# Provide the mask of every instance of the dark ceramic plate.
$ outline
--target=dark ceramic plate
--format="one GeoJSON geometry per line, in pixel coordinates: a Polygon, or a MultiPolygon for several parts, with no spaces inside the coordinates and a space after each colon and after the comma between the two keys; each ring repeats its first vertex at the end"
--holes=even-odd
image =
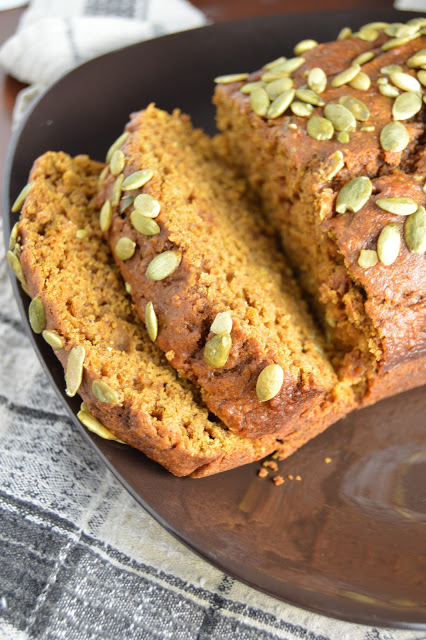
{"type": "MultiPolygon", "coordinates": [[[[89,435],[75,418],[74,422],[130,493],[170,532],[217,567],[264,592],[308,609],[352,621],[379,625],[426,629],[426,388],[419,388],[356,413],[327,431],[281,465],[281,473],[302,476],[302,482],[287,481],[281,488],[257,477],[258,463],[203,480],[177,479],[136,451],[89,435]]],[[[214,132],[214,113],[211,104],[212,78],[220,74],[254,69],[282,54],[290,54],[295,43],[306,37],[333,39],[341,27],[349,24],[354,28],[373,20],[402,20],[411,17],[395,11],[356,11],[267,17],[222,24],[138,44],[93,60],[65,76],[44,94],[15,133],[5,175],[4,204],[6,237],[17,216],[9,217],[10,204],[24,185],[33,160],[46,150],[64,150],[72,154],[85,153],[102,160],[109,144],[119,135],[130,113],[153,101],[168,111],[177,106],[192,115],[195,124],[214,132]]],[[[32,342],[56,390],[73,417],[78,410],[79,400],[64,396],[63,370],[45,343],[32,334],[32,342]]],[[[28,300],[14,284],[16,296],[26,325],[28,300]]]]}

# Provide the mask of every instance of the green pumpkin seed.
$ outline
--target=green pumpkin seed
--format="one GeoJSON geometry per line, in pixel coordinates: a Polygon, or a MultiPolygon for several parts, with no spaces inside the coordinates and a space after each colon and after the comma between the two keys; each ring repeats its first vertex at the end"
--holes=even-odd
{"type": "Polygon", "coordinates": [[[160,202],[148,194],[139,194],[134,201],[134,206],[137,211],[143,216],[151,218],[155,218],[159,215],[161,208],[160,202]]]}
{"type": "Polygon", "coordinates": [[[295,93],[295,89],[289,89],[277,97],[271,104],[268,109],[267,113],[267,117],[273,119],[278,117],[282,115],[286,110],[291,103],[294,97],[295,93]]]}
{"type": "Polygon", "coordinates": [[[395,87],[386,83],[383,84],[378,86],[379,92],[383,95],[387,97],[394,98],[398,97],[400,95],[398,89],[395,87]]]}
{"type": "Polygon", "coordinates": [[[240,91],[245,94],[250,94],[253,89],[260,87],[264,88],[266,84],[263,80],[261,81],[255,81],[247,83],[240,88],[240,91]]]}
{"type": "Polygon", "coordinates": [[[309,89],[297,89],[295,93],[296,98],[301,101],[316,106],[323,106],[325,103],[323,99],[317,94],[313,91],[309,89]]]}
{"type": "Polygon", "coordinates": [[[288,129],[291,129],[297,131],[298,127],[297,128],[297,124],[293,123],[291,123],[288,125],[288,129]]]}
{"type": "Polygon", "coordinates": [[[356,75],[354,79],[349,83],[351,87],[356,89],[359,90],[367,91],[370,87],[371,85],[371,81],[369,77],[366,73],[362,72],[361,72],[356,75]]]}
{"type": "Polygon", "coordinates": [[[283,93],[293,87],[293,80],[288,77],[284,77],[266,84],[265,89],[270,99],[273,100],[283,93]]]}
{"type": "Polygon", "coordinates": [[[250,94],[250,103],[253,110],[258,116],[263,117],[267,114],[270,104],[270,100],[268,95],[265,89],[259,87],[253,90],[250,94]]]}
{"type": "Polygon", "coordinates": [[[236,82],[238,82],[246,80],[249,74],[247,73],[237,73],[235,74],[230,74],[218,76],[219,77],[214,78],[214,82],[218,84],[228,84],[236,82]]]}
{"type": "Polygon", "coordinates": [[[299,42],[294,48],[294,55],[299,56],[308,51],[314,48],[318,45],[318,42],[314,40],[310,39],[306,39],[299,42]]]}
{"type": "Polygon", "coordinates": [[[118,137],[110,147],[106,155],[106,163],[109,164],[115,151],[119,149],[128,137],[129,136],[129,132],[124,132],[123,134],[118,137]]]}
{"type": "Polygon", "coordinates": [[[339,104],[340,104],[350,111],[356,119],[361,122],[367,121],[370,116],[370,112],[366,104],[362,101],[352,96],[342,96],[339,100],[339,104]]]}
{"type": "Polygon", "coordinates": [[[360,127],[360,131],[367,132],[374,132],[375,130],[375,126],[373,125],[366,125],[368,126],[364,126],[360,127]]]}
{"type": "Polygon", "coordinates": [[[124,261],[129,259],[133,257],[134,253],[135,253],[136,243],[128,237],[124,236],[119,239],[116,244],[114,250],[116,257],[120,260],[124,261]]]}
{"type": "Polygon", "coordinates": [[[379,77],[377,81],[377,83],[379,86],[386,85],[389,83],[389,79],[386,77],[379,77]]]}
{"type": "Polygon", "coordinates": [[[145,185],[148,181],[152,179],[154,172],[150,169],[144,169],[135,172],[126,177],[122,185],[122,191],[131,190],[140,188],[145,185]]]}
{"type": "Polygon", "coordinates": [[[405,126],[400,122],[391,122],[383,128],[380,134],[380,141],[382,148],[386,151],[401,152],[409,145],[409,133],[405,126]]]}
{"type": "Polygon", "coordinates": [[[21,284],[22,287],[27,294],[28,292],[26,284],[25,279],[20,261],[16,254],[9,250],[7,253],[7,257],[8,263],[15,276],[21,284]]]}
{"type": "Polygon", "coordinates": [[[418,51],[409,58],[406,63],[408,67],[413,68],[420,68],[425,66],[426,64],[426,49],[421,49],[423,50],[418,51]]]}
{"type": "Polygon", "coordinates": [[[204,352],[204,359],[209,365],[215,368],[222,368],[227,362],[232,345],[232,340],[229,334],[217,334],[205,345],[204,352]]]}
{"type": "Polygon", "coordinates": [[[417,76],[421,84],[426,87],[426,70],[421,70],[417,72],[417,76]]]}
{"type": "Polygon", "coordinates": [[[45,311],[43,305],[39,296],[34,297],[29,306],[29,319],[30,325],[34,333],[39,334],[43,332],[46,327],[46,318],[45,311]]]}
{"type": "Polygon", "coordinates": [[[30,182],[22,189],[12,206],[11,211],[12,212],[16,212],[21,209],[23,205],[26,198],[34,186],[36,182],[30,182]]]}
{"type": "Polygon", "coordinates": [[[268,83],[285,77],[289,77],[290,75],[289,73],[285,71],[280,71],[278,67],[277,69],[272,69],[271,71],[267,71],[263,73],[262,79],[264,83],[268,83]]]}
{"type": "Polygon", "coordinates": [[[116,176],[122,172],[125,166],[125,153],[120,149],[116,149],[111,157],[110,166],[110,170],[112,175],[116,176]]]}
{"type": "Polygon", "coordinates": [[[305,63],[305,58],[298,56],[286,60],[278,66],[274,67],[274,71],[278,71],[277,70],[289,73],[293,73],[301,66],[305,63]]]}
{"type": "Polygon", "coordinates": [[[325,117],[332,123],[336,131],[352,131],[356,129],[356,121],[352,112],[341,104],[336,104],[330,103],[325,106],[324,113],[325,117]]]}
{"type": "Polygon", "coordinates": [[[340,132],[338,132],[336,137],[339,142],[343,144],[348,144],[350,141],[350,136],[348,132],[344,131],[340,132]]]}
{"type": "Polygon", "coordinates": [[[424,207],[419,206],[416,212],[406,218],[404,230],[405,239],[410,252],[418,254],[423,254],[426,250],[426,211],[424,207]]]}
{"type": "Polygon", "coordinates": [[[288,58],[282,56],[266,64],[261,68],[265,70],[270,70],[278,66],[282,63],[286,61],[287,59],[288,58]]]}
{"type": "Polygon", "coordinates": [[[400,72],[393,72],[389,75],[391,80],[395,86],[404,91],[413,92],[421,92],[421,86],[418,80],[412,76],[406,73],[400,72]]]}
{"type": "Polygon", "coordinates": [[[217,314],[211,326],[210,331],[216,334],[220,334],[225,333],[230,334],[232,330],[233,323],[231,315],[229,311],[221,312],[217,314]]]}
{"type": "Polygon", "coordinates": [[[357,64],[361,66],[365,64],[373,59],[375,55],[374,52],[370,51],[366,51],[358,55],[352,62],[352,64],[357,64]]]}
{"type": "Polygon", "coordinates": [[[395,36],[401,38],[412,36],[416,34],[419,30],[419,28],[420,28],[418,24],[405,24],[401,23],[403,24],[398,25],[395,30],[395,36]]]}
{"type": "Polygon", "coordinates": [[[332,87],[339,87],[349,83],[356,77],[361,70],[360,64],[354,64],[340,73],[335,76],[332,81],[331,84],[332,87]]]}
{"type": "Polygon", "coordinates": [[[385,75],[389,75],[394,72],[402,72],[403,70],[404,69],[400,66],[391,64],[393,65],[388,65],[381,68],[380,72],[385,75]]]}
{"type": "Polygon", "coordinates": [[[365,25],[361,28],[369,28],[373,29],[382,30],[388,27],[390,23],[381,21],[375,21],[377,22],[372,22],[365,25]]]}
{"type": "Polygon", "coordinates": [[[83,370],[83,365],[85,357],[85,350],[83,346],[76,346],[71,349],[68,356],[65,373],[66,393],[69,397],[75,396],[82,382],[83,370]]]}
{"type": "Polygon", "coordinates": [[[126,282],[125,283],[125,289],[128,294],[131,295],[132,291],[132,288],[130,283],[126,282]]]}
{"type": "Polygon", "coordinates": [[[407,43],[415,37],[413,36],[409,37],[399,37],[401,38],[396,37],[391,39],[382,45],[381,49],[384,51],[388,51],[395,48],[403,45],[407,43]]]}
{"type": "Polygon", "coordinates": [[[354,34],[354,36],[368,42],[372,42],[376,40],[379,36],[379,32],[375,29],[370,27],[362,27],[359,31],[358,33],[354,34]]]}
{"type": "Polygon", "coordinates": [[[122,187],[124,179],[124,175],[120,174],[116,179],[113,186],[111,197],[111,206],[113,207],[118,206],[121,197],[122,187]]]}
{"type": "Polygon", "coordinates": [[[373,267],[377,264],[378,260],[378,256],[376,250],[366,250],[362,249],[359,256],[358,261],[358,265],[363,268],[366,269],[373,267]]]}
{"type": "Polygon", "coordinates": [[[110,229],[112,221],[112,208],[110,200],[106,200],[102,206],[99,216],[99,222],[101,231],[104,232],[108,231],[110,229]]]}
{"type": "Polygon", "coordinates": [[[309,71],[307,79],[307,83],[309,88],[313,91],[318,94],[324,92],[327,86],[327,77],[324,71],[320,67],[315,67],[309,71]]]}
{"type": "Polygon", "coordinates": [[[147,304],[145,308],[145,323],[148,335],[150,339],[151,339],[154,343],[158,335],[158,322],[156,314],[154,308],[153,304],[150,300],[147,304]]]}
{"type": "Polygon", "coordinates": [[[109,171],[109,165],[105,166],[99,175],[98,180],[98,187],[100,188],[102,185],[109,171]]]}
{"type": "Polygon", "coordinates": [[[389,37],[393,37],[396,36],[397,31],[400,26],[404,23],[389,23],[385,29],[385,34],[389,36],[389,37]]]}
{"type": "Polygon", "coordinates": [[[293,101],[290,106],[291,111],[297,116],[302,117],[310,117],[314,109],[313,105],[299,101],[293,101]]]}
{"type": "Polygon", "coordinates": [[[83,229],[78,229],[75,234],[75,237],[78,239],[82,239],[86,238],[88,234],[87,230],[83,229]]]}
{"type": "Polygon", "coordinates": [[[56,350],[62,349],[64,345],[63,346],[63,341],[60,335],[54,330],[43,330],[42,335],[47,344],[56,350]]]}
{"type": "Polygon", "coordinates": [[[331,139],[334,133],[334,128],[332,124],[328,119],[318,116],[312,116],[307,122],[306,129],[307,127],[307,133],[313,138],[317,140],[327,140],[331,139]]]}
{"type": "Polygon", "coordinates": [[[85,411],[80,410],[77,414],[77,417],[84,426],[90,431],[94,433],[100,437],[104,439],[118,441],[118,439],[91,414],[87,410],[85,411]]]}
{"type": "Polygon", "coordinates": [[[179,265],[181,260],[180,255],[174,251],[169,250],[159,254],[154,258],[153,258],[148,266],[146,273],[146,277],[151,280],[158,281],[162,280],[173,274],[179,265]]]}
{"type": "Polygon", "coordinates": [[[109,404],[118,404],[118,398],[116,393],[105,381],[98,379],[92,382],[92,391],[95,397],[101,402],[109,404]]]}
{"type": "Polygon", "coordinates": [[[339,213],[345,213],[346,211],[357,212],[363,207],[368,200],[372,192],[372,185],[371,180],[367,177],[356,177],[344,185],[339,192],[336,202],[336,211],[339,213]]]}
{"type": "Polygon", "coordinates": [[[346,27],[342,28],[337,37],[337,40],[345,40],[352,37],[352,31],[349,27],[346,27]]]}
{"type": "Polygon", "coordinates": [[[331,155],[328,159],[329,170],[327,174],[327,179],[330,180],[343,168],[345,164],[343,158],[343,154],[341,151],[337,151],[331,155]]]}
{"type": "Polygon", "coordinates": [[[377,243],[377,252],[380,262],[386,266],[388,266],[394,263],[399,253],[401,241],[400,232],[396,223],[390,223],[383,228],[379,236],[377,243]]]}
{"type": "Polygon", "coordinates": [[[135,209],[131,212],[130,218],[131,222],[134,228],[140,233],[147,236],[153,236],[160,233],[160,228],[156,221],[151,218],[144,216],[139,210],[135,209]]]}
{"type": "Polygon", "coordinates": [[[17,221],[12,228],[9,240],[9,249],[12,250],[14,249],[17,242],[18,236],[18,228],[19,224],[17,221]]]}
{"type": "Polygon", "coordinates": [[[412,18],[406,22],[408,23],[406,24],[412,24],[416,25],[420,28],[426,26],[426,18],[424,17],[414,17],[416,18],[412,18]]]}
{"type": "Polygon", "coordinates": [[[134,203],[135,197],[134,195],[128,195],[126,196],[120,200],[120,213],[123,213],[128,207],[134,203]]]}
{"type": "Polygon", "coordinates": [[[276,364],[269,364],[261,372],[258,377],[256,385],[256,391],[258,399],[262,402],[268,401],[275,397],[281,390],[284,380],[284,373],[282,367],[276,364]]]}
{"type": "Polygon", "coordinates": [[[412,214],[416,211],[418,207],[417,203],[410,198],[406,197],[392,197],[388,198],[384,198],[378,199],[376,201],[377,206],[386,211],[398,215],[407,216],[412,214]]]}
{"type": "Polygon", "coordinates": [[[420,96],[415,93],[411,92],[405,92],[398,96],[393,104],[392,113],[395,120],[404,120],[408,119],[412,117],[420,111],[422,107],[422,100],[420,96]]]}

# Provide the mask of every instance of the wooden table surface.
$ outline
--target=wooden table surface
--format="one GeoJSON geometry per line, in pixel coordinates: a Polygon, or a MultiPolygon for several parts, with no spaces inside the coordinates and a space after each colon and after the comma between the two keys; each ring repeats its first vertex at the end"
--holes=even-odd
{"type": "MultiPolygon", "coordinates": [[[[203,10],[207,17],[214,22],[224,21],[244,17],[291,12],[305,12],[317,10],[370,7],[392,7],[392,0],[298,0],[298,2],[290,2],[290,0],[193,0],[193,4],[203,10]]],[[[0,176],[2,176],[5,156],[10,138],[13,106],[18,92],[24,85],[7,75],[0,69],[1,100],[0,105],[0,176]]],[[[0,12],[0,45],[13,34],[16,29],[19,19],[24,9],[20,8],[0,12]]]]}

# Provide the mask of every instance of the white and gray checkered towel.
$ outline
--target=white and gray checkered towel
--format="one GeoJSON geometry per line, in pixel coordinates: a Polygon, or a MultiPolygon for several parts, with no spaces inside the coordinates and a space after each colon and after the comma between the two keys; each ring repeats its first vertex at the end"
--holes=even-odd
{"type": "MultiPolygon", "coordinates": [[[[69,420],[43,372],[20,321],[8,279],[4,252],[1,248],[0,263],[0,348],[2,365],[0,371],[0,640],[108,640],[168,639],[173,640],[273,640],[425,640],[425,633],[377,629],[349,624],[307,612],[264,595],[225,575],[199,558],[171,536],[140,507],[105,467],[69,420]]],[[[203,22],[203,17],[182,0],[125,0],[59,2],[64,9],[94,15],[107,7],[112,21],[111,14],[148,19],[141,29],[139,38],[183,26],[182,17],[185,10],[186,27],[203,22]],[[160,4],[168,8],[166,25],[157,9],[160,4]]],[[[22,30],[38,28],[33,19],[42,19],[41,6],[47,7],[52,20],[58,8],[58,0],[37,0],[21,25],[22,30]]],[[[78,18],[74,15],[70,31],[64,30],[64,37],[79,33],[78,18]]],[[[79,59],[88,55],[79,39],[79,59]]]]}

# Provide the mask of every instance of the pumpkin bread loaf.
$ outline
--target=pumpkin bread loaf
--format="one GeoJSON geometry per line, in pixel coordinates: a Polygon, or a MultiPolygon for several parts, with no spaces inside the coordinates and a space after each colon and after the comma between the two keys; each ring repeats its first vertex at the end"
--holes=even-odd
{"type": "Polygon", "coordinates": [[[426,382],[426,218],[425,207],[426,153],[424,148],[426,80],[426,18],[416,18],[405,24],[371,23],[352,34],[350,29],[343,30],[336,42],[321,44],[307,40],[295,46],[295,58],[276,60],[245,78],[231,76],[218,78],[215,98],[218,128],[223,132],[216,141],[217,151],[246,177],[261,199],[268,225],[280,234],[283,247],[327,337],[328,351],[340,379],[350,381],[358,401],[366,404],[426,382]]]}
{"type": "Polygon", "coordinates": [[[324,355],[324,344],[269,228],[262,223],[257,204],[241,179],[217,157],[212,140],[191,126],[189,118],[176,111],[171,116],[151,105],[144,111],[134,114],[113,154],[103,182],[102,195],[105,234],[124,279],[129,284],[139,316],[155,326],[153,338],[179,373],[198,386],[207,405],[233,432],[252,438],[271,433],[282,438],[296,429],[303,433],[304,423],[319,415],[331,422],[353,407],[351,391],[338,382],[330,362],[324,355]]]}

